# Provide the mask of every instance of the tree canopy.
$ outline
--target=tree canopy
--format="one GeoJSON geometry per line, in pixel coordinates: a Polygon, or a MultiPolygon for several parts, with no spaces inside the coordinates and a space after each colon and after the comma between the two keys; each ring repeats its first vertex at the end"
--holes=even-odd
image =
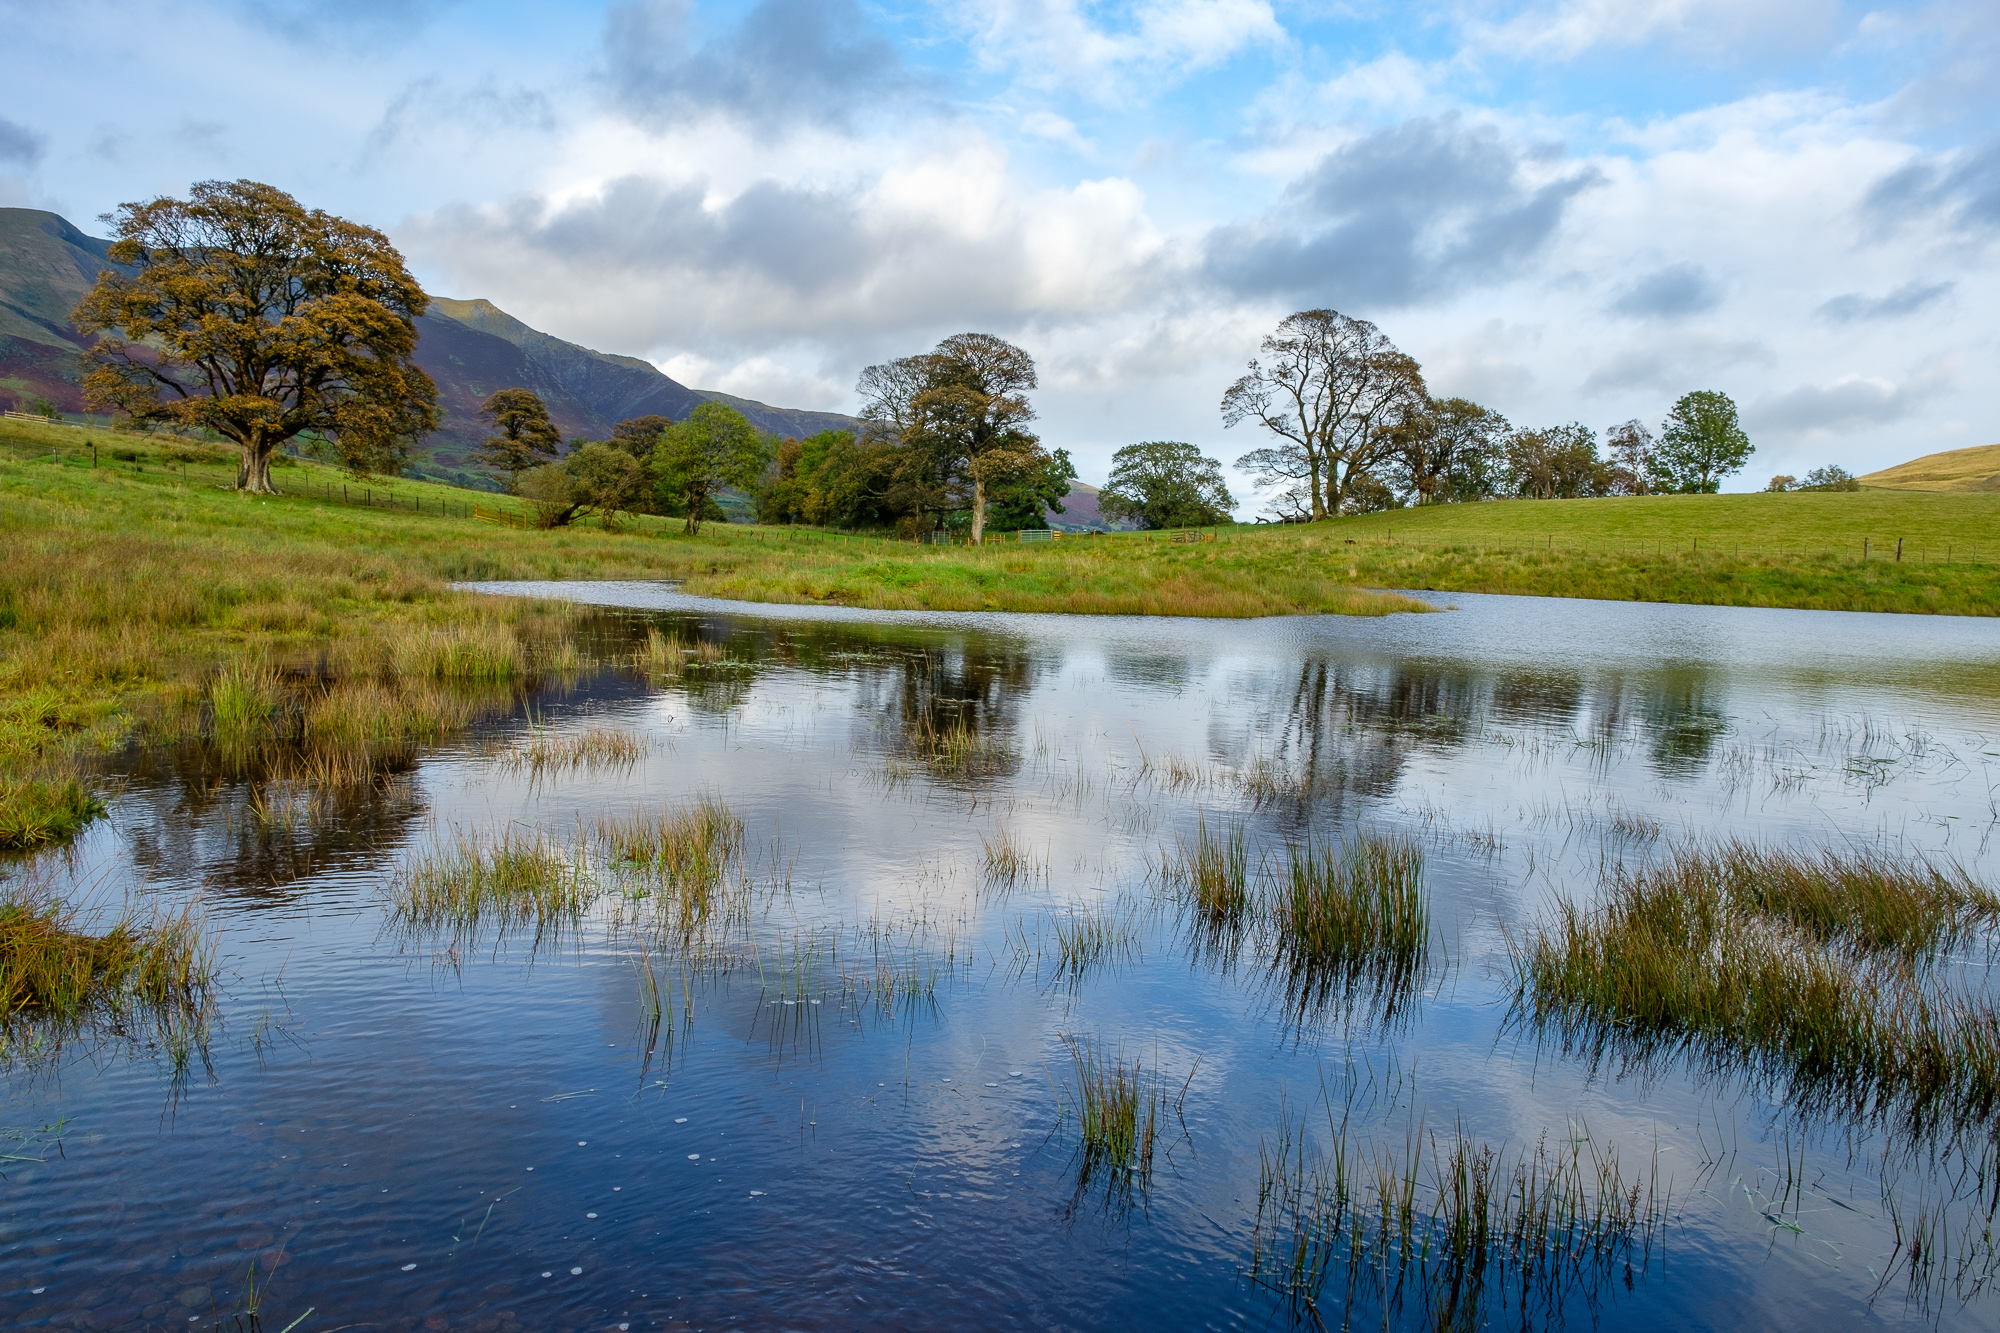
{"type": "Polygon", "coordinates": [[[1149,529],[1202,526],[1228,522],[1235,502],[1227,490],[1218,459],[1204,457],[1195,445],[1178,441],[1148,441],[1121,447],[1114,455],[1109,482],[1100,494],[1099,508],[1108,518],[1136,520],[1149,529]]]}
{"type": "Polygon", "coordinates": [[[437,426],[436,387],[415,361],[416,320],[429,301],[382,233],[304,206],[274,186],[243,180],[197,182],[187,198],[123,204],[112,219],[116,237],[107,257],[128,271],[103,271],[71,317],[78,330],[101,336],[84,355],[86,403],[139,421],[213,430],[240,448],[239,490],[270,494],[270,459],[281,445],[311,431],[357,471],[398,471],[413,441],[437,426]]]}
{"type": "Polygon", "coordinates": [[[1374,324],[1326,308],[1289,315],[1260,345],[1260,355],[1225,393],[1221,405],[1225,427],[1254,420],[1278,439],[1276,444],[1247,452],[1236,465],[1256,475],[1257,486],[1279,486],[1278,504],[1294,516],[1319,519],[1342,512],[1353,489],[1370,479],[1387,457],[1404,417],[1428,401],[1418,363],[1398,350],[1374,324]]]}
{"type": "Polygon", "coordinates": [[[1712,493],[1718,491],[1722,479],[1744,468],[1755,450],[1739,423],[1736,405],[1725,393],[1704,389],[1683,395],[1672,407],[1647,464],[1647,480],[1652,489],[1672,493],[1712,493]]]}
{"type": "Polygon", "coordinates": [[[772,453],[767,442],[741,413],[725,404],[711,401],[697,406],[688,418],[662,432],[654,454],[657,495],[663,509],[685,515],[686,531],[696,534],[718,492],[727,487],[753,489],[761,478],[772,453]]]}
{"type": "Polygon", "coordinates": [[[539,396],[524,387],[498,390],[483,403],[480,413],[499,433],[476,446],[475,455],[480,461],[507,476],[509,491],[517,490],[520,475],[547,459],[555,458],[561,453],[562,438],[539,396]]]}

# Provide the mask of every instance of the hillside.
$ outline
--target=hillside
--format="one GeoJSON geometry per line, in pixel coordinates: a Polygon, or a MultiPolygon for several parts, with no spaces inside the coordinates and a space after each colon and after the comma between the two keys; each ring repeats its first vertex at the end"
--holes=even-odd
{"type": "Polygon", "coordinates": [[[2000,492],[2000,443],[1934,453],[1862,476],[1859,480],[1867,487],[1890,489],[1951,492],[2000,492]]]}
{"type": "MultiPolygon", "coordinates": [[[[416,471],[465,484],[482,480],[466,461],[466,449],[487,434],[477,416],[479,404],[497,388],[529,387],[542,396],[566,438],[605,438],[621,419],[655,414],[681,420],[701,401],[716,400],[735,406],[759,427],[789,436],[854,425],[853,419],[839,414],[784,408],[680,384],[643,360],[590,350],[533,329],[487,301],[434,298],[430,313],[420,319],[417,360],[438,384],[446,424],[421,445],[416,471]]],[[[68,324],[69,313],[108,263],[109,241],[86,235],[56,213],[0,207],[0,408],[44,397],[68,413],[83,411],[77,354],[88,342],[68,324]]]]}

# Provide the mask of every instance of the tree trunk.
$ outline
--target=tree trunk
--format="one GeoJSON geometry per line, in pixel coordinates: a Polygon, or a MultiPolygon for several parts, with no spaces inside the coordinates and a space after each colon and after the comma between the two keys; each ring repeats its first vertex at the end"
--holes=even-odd
{"type": "Polygon", "coordinates": [[[277,494],[270,480],[270,458],[274,447],[260,436],[255,436],[243,445],[243,457],[239,472],[238,492],[256,494],[277,494]]]}
{"type": "Polygon", "coordinates": [[[973,506],[971,533],[971,543],[976,546],[983,544],[983,535],[986,501],[983,480],[975,475],[974,482],[973,506]]]}
{"type": "MultiPolygon", "coordinates": [[[[1320,462],[1316,454],[1308,449],[1310,517],[1315,521],[1325,518],[1327,513],[1323,497],[1320,462]]],[[[1333,486],[1333,479],[1328,477],[1325,489],[1331,490],[1333,486]]]]}

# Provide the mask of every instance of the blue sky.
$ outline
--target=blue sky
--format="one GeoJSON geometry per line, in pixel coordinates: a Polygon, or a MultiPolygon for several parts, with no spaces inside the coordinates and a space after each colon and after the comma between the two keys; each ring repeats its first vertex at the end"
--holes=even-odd
{"type": "Polygon", "coordinates": [[[1423,364],[1434,393],[1473,396],[1521,424],[1658,422],[1678,393],[1715,387],[1737,398],[1758,452],[1738,488],[1833,461],[1860,472],[1930,451],[1999,441],[2000,29],[1990,0],[1870,7],[1815,0],[1605,0],[1411,5],[1263,0],[975,0],[929,5],[803,0],[520,5],[381,0],[72,0],[60,6],[0,0],[11,56],[0,98],[0,203],[55,209],[88,229],[111,207],[213,177],[253,177],[388,232],[432,292],[488,298],[537,327],[597,348],[647,357],[682,380],[794,406],[852,409],[858,369],[970,328],[1014,338],[1038,357],[1043,434],[1100,481],[1115,447],[1144,438],[1188,438],[1230,461],[1260,441],[1220,425],[1219,395],[1285,313],[1322,304],[1371,319],[1423,364]]]}

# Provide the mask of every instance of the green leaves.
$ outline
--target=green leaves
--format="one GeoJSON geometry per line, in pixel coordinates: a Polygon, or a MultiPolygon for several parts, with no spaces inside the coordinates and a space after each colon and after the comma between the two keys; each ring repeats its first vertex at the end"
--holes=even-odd
{"type": "Polygon", "coordinates": [[[1755,450],[1739,423],[1735,404],[1724,392],[1704,390],[1688,393],[1676,402],[1667,419],[1658,442],[1646,464],[1649,483],[1655,490],[1678,493],[1712,493],[1718,491],[1721,479],[1742,470],[1755,450]]]}

